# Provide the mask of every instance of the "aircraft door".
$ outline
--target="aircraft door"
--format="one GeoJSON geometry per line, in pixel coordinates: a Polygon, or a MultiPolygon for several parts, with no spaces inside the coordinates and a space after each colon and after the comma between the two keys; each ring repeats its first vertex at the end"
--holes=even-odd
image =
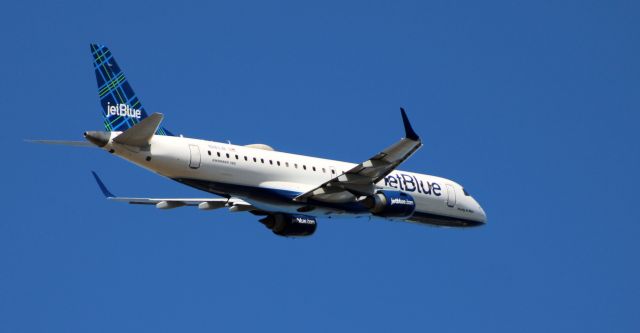
{"type": "Polygon", "coordinates": [[[446,185],[447,189],[447,205],[450,207],[454,207],[456,203],[456,194],[455,189],[452,185],[448,184],[446,185]]]}
{"type": "Polygon", "coordinates": [[[200,148],[196,145],[189,145],[190,154],[190,158],[189,167],[193,169],[196,169],[200,167],[201,161],[200,148]]]}

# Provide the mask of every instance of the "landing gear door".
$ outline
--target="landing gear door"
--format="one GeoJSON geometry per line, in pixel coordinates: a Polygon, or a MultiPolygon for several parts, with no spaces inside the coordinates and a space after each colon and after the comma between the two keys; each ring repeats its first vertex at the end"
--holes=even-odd
{"type": "Polygon", "coordinates": [[[196,169],[200,167],[201,161],[201,157],[199,147],[196,145],[189,145],[190,155],[190,160],[189,167],[193,169],[196,169]]]}
{"type": "Polygon", "coordinates": [[[447,189],[447,206],[452,207],[454,207],[456,203],[456,194],[455,189],[452,185],[448,184],[446,185],[447,189]]]}

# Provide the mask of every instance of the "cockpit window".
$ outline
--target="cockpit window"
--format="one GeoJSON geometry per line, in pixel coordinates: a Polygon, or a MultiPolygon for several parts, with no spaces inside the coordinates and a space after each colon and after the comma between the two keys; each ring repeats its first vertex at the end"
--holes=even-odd
{"type": "Polygon", "coordinates": [[[463,188],[463,192],[465,196],[470,196],[470,194],[465,190],[467,189],[463,188]]]}

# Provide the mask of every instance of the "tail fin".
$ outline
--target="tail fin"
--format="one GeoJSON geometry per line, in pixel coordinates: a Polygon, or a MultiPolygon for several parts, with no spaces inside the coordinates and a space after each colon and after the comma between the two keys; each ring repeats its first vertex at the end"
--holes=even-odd
{"type": "MultiPolygon", "coordinates": [[[[147,117],[147,114],[140,100],[136,95],[121,69],[117,63],[111,52],[106,46],[97,44],[90,44],[91,50],[94,61],[93,63],[98,86],[98,93],[103,111],[104,123],[106,131],[124,131],[132,127],[147,117]]],[[[162,127],[158,127],[156,134],[163,135],[174,135],[162,127]]]]}

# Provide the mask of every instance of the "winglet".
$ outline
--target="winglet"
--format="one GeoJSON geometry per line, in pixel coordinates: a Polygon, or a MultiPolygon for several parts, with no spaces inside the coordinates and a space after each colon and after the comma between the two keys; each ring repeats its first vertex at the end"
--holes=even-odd
{"type": "Polygon", "coordinates": [[[100,189],[104,195],[104,196],[108,198],[112,198],[115,197],[107,188],[98,176],[93,170],[92,173],[100,189]]]}
{"type": "Polygon", "coordinates": [[[417,141],[419,141],[419,137],[412,128],[405,111],[402,107],[400,108],[403,121],[405,130],[405,137],[412,140],[417,141]]]}

